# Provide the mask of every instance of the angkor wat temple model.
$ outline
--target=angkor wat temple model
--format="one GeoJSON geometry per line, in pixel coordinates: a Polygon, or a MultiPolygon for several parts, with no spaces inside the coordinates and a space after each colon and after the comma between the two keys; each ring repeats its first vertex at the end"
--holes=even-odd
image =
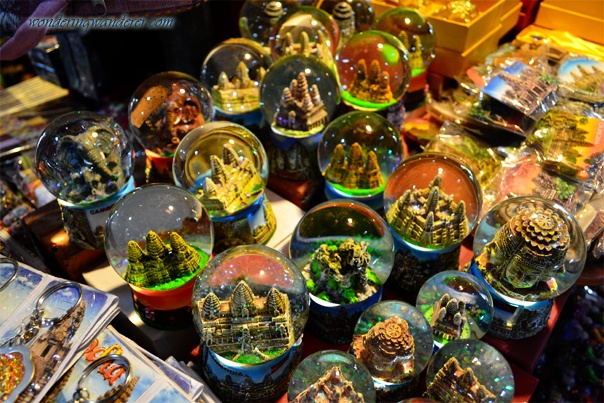
{"type": "Polygon", "coordinates": [[[313,84],[309,91],[305,73],[300,72],[297,79],[292,80],[289,87],[284,88],[278,111],[275,115],[274,124],[277,127],[297,131],[307,132],[310,131],[317,133],[323,129],[328,118],[324,103],[321,99],[317,85],[313,84]]]}
{"type": "Polygon", "coordinates": [[[210,156],[211,168],[211,176],[205,179],[202,189],[198,190],[197,197],[205,207],[209,210],[212,215],[226,215],[237,211],[247,205],[247,201],[253,196],[263,191],[264,187],[264,182],[256,170],[252,162],[246,158],[240,159],[238,155],[229,143],[223,144],[223,152],[222,159],[214,155],[210,156]]]}
{"type": "Polygon", "coordinates": [[[363,336],[356,336],[353,342],[354,355],[364,363],[373,377],[392,383],[401,383],[414,376],[414,355],[415,349],[414,340],[409,330],[408,324],[404,319],[397,317],[390,317],[385,321],[377,323],[363,336]]]}
{"type": "Polygon", "coordinates": [[[434,335],[449,341],[456,340],[460,338],[467,321],[465,308],[466,302],[462,299],[458,300],[450,297],[449,293],[445,293],[434,305],[434,310],[431,319],[431,325],[434,335]]]}
{"type": "Polygon", "coordinates": [[[456,358],[452,357],[444,365],[435,376],[433,381],[427,388],[427,395],[431,398],[439,401],[451,403],[496,403],[498,398],[478,382],[471,368],[463,369],[460,366],[456,358]]]}
{"type": "Polygon", "coordinates": [[[423,69],[425,68],[422,56],[422,47],[420,37],[417,35],[413,35],[413,46],[411,47],[409,40],[408,35],[405,31],[401,31],[398,36],[405,48],[408,52],[409,66],[413,69],[423,69]]]}
{"type": "Polygon", "coordinates": [[[550,84],[544,79],[547,74],[543,74],[531,67],[526,67],[518,71],[518,76],[508,73],[505,69],[498,73],[497,77],[504,81],[507,86],[501,97],[502,101],[520,110],[530,116],[536,109],[539,103],[543,102],[548,95],[558,87],[554,84],[550,84]]]}
{"type": "Polygon", "coordinates": [[[369,74],[367,74],[367,68],[365,60],[361,58],[357,65],[357,72],[353,82],[350,86],[349,91],[350,95],[359,100],[376,103],[388,103],[393,101],[393,95],[390,87],[389,78],[389,73],[381,70],[380,62],[377,60],[373,60],[370,65],[369,74]]]}
{"type": "Polygon", "coordinates": [[[341,1],[334,7],[332,11],[332,15],[334,19],[340,30],[340,44],[342,45],[346,43],[355,33],[357,33],[354,10],[353,10],[351,5],[345,1],[341,1]]]}
{"type": "Polygon", "coordinates": [[[359,243],[351,239],[347,239],[338,246],[323,244],[315,251],[309,263],[303,270],[303,274],[313,293],[319,297],[335,303],[343,302],[345,298],[352,302],[364,299],[376,293],[375,283],[369,280],[368,275],[371,256],[367,251],[368,243],[363,241],[359,243]],[[350,280],[355,276],[354,282],[350,280]]]}
{"type": "Polygon", "coordinates": [[[329,67],[333,62],[331,51],[327,45],[325,35],[320,29],[317,33],[317,42],[310,42],[307,32],[303,31],[300,35],[300,43],[294,43],[293,38],[290,32],[287,32],[282,38],[280,46],[282,55],[286,56],[299,54],[308,56],[312,56],[322,61],[329,67]]]}
{"type": "Polygon", "coordinates": [[[250,79],[247,67],[244,62],[240,62],[237,67],[235,76],[230,81],[228,76],[225,72],[221,72],[217,85],[213,86],[212,91],[212,97],[217,107],[223,109],[226,107],[235,109],[239,112],[248,111],[256,109],[260,106],[259,99],[259,84],[262,80],[265,74],[265,68],[259,67],[255,80],[250,79]]]}
{"type": "Polygon", "coordinates": [[[447,195],[441,188],[443,179],[438,174],[426,189],[408,190],[391,206],[386,215],[388,223],[405,239],[422,246],[442,248],[462,241],[469,233],[469,226],[465,210],[465,202],[461,201],[458,206],[451,196],[447,195]]]}
{"type": "Polygon", "coordinates": [[[478,258],[476,263],[486,281],[496,290],[508,296],[519,300],[534,301],[549,299],[555,295],[556,286],[547,282],[565,271],[564,264],[570,241],[568,226],[562,218],[552,210],[539,207],[522,207],[517,215],[503,225],[490,243],[486,245],[484,251],[478,258]]]}
{"type": "Polygon", "coordinates": [[[593,65],[591,66],[592,70],[590,73],[584,66],[578,64],[577,68],[581,74],[571,71],[570,74],[573,79],[575,87],[584,90],[592,92],[598,92],[599,90],[604,88],[604,71],[600,70],[597,66],[593,65]]]}
{"type": "Polygon", "coordinates": [[[217,354],[230,353],[237,353],[231,360],[236,361],[242,354],[254,354],[263,361],[273,358],[263,353],[268,351],[285,350],[289,349],[294,343],[290,305],[288,296],[273,287],[268,293],[266,297],[256,297],[245,281],[240,281],[227,301],[220,301],[214,293],[210,293],[198,302],[201,320],[201,331],[204,342],[217,354]]]}
{"type": "Polygon", "coordinates": [[[188,276],[197,272],[202,258],[199,252],[187,244],[179,234],[171,231],[169,241],[171,245],[165,245],[159,236],[150,230],[146,237],[146,254],[136,241],[130,241],[127,248],[128,258],[128,266],[125,279],[128,283],[140,287],[150,287],[168,283],[176,279],[188,276]]]}
{"type": "Polygon", "coordinates": [[[344,378],[341,368],[335,365],[314,383],[301,393],[289,403],[364,403],[363,394],[355,392],[352,383],[344,378]]]}
{"type": "Polygon", "coordinates": [[[347,189],[376,189],[382,186],[385,182],[379,167],[377,157],[373,150],[368,151],[366,161],[363,157],[363,150],[359,143],[353,143],[347,157],[343,144],[338,144],[335,148],[331,157],[331,161],[326,170],[324,175],[327,181],[341,186],[347,189]]]}

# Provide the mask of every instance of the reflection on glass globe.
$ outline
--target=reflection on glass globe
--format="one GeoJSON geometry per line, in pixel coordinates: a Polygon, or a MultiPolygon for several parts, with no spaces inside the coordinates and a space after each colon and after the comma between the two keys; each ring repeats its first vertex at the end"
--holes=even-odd
{"type": "Polygon", "coordinates": [[[359,110],[374,111],[382,109],[395,104],[404,94],[410,82],[411,76],[407,52],[400,40],[390,34],[379,31],[366,31],[354,35],[338,52],[336,56],[336,65],[341,87],[343,101],[359,110]]]}
{"type": "Polygon", "coordinates": [[[257,138],[247,129],[237,124],[226,122],[211,122],[194,130],[183,139],[175,153],[173,169],[175,183],[181,187],[195,193],[213,217],[231,216],[253,204],[263,195],[268,177],[268,166],[267,157],[263,147],[257,138]]]}
{"type": "Polygon", "coordinates": [[[302,276],[292,261],[281,253],[267,247],[256,245],[245,245],[231,248],[213,258],[200,275],[195,285],[192,302],[194,322],[198,333],[206,345],[215,353],[228,360],[245,364],[258,364],[275,359],[289,350],[300,337],[308,318],[309,296],[302,276]]]}
{"type": "Polygon", "coordinates": [[[294,54],[301,54],[314,57],[322,61],[329,67],[332,63],[332,58],[336,51],[339,39],[339,28],[331,16],[325,11],[309,6],[302,6],[289,11],[286,15],[282,17],[273,29],[274,34],[270,42],[270,46],[275,59],[294,54]]]}
{"type": "Polygon", "coordinates": [[[290,381],[287,397],[288,401],[297,403],[317,401],[314,395],[317,390],[325,394],[327,400],[340,393],[339,398],[332,401],[359,401],[361,397],[365,403],[371,403],[376,402],[376,394],[372,378],[366,367],[357,359],[351,355],[337,350],[324,350],[311,355],[302,361],[295,370],[290,381]]]}
{"type": "Polygon", "coordinates": [[[209,260],[212,250],[214,237],[212,224],[208,213],[197,199],[190,193],[183,189],[169,185],[148,185],[133,190],[116,203],[107,221],[105,241],[105,249],[109,262],[119,275],[135,287],[150,290],[168,290],[180,287],[194,278],[209,260]]]}
{"type": "Polygon", "coordinates": [[[569,212],[557,203],[537,197],[528,196],[508,199],[492,208],[483,218],[477,228],[474,240],[474,253],[475,261],[480,273],[497,294],[510,303],[529,305],[536,301],[544,301],[552,299],[568,290],[580,276],[584,267],[586,256],[586,247],[584,235],[576,220],[569,212]]]}
{"type": "Polygon", "coordinates": [[[313,4],[332,15],[340,30],[340,39],[339,44],[340,48],[344,44],[356,33],[371,30],[373,27],[375,17],[375,13],[370,0],[314,0],[313,4]]]}
{"type": "Polygon", "coordinates": [[[510,366],[502,355],[493,347],[481,341],[469,339],[454,341],[446,345],[435,353],[429,364],[426,376],[427,392],[428,397],[440,401],[451,401],[453,394],[468,399],[480,401],[484,399],[505,403],[511,402],[514,395],[514,378],[510,366]],[[467,391],[461,396],[458,390],[467,391]]]}
{"type": "Polygon", "coordinates": [[[226,113],[237,114],[245,113],[260,108],[259,93],[259,87],[265,74],[272,62],[271,56],[257,43],[251,40],[242,38],[236,38],[227,40],[213,48],[205,59],[202,67],[201,76],[204,85],[211,93],[212,99],[216,108],[226,113]]]}
{"type": "Polygon", "coordinates": [[[385,200],[386,218],[392,229],[394,235],[403,240],[406,244],[426,251],[447,248],[457,245],[472,231],[478,220],[482,201],[482,193],[475,175],[468,166],[460,161],[445,154],[431,152],[419,154],[403,161],[390,177],[386,185],[384,196],[385,200]]]}
{"type": "Polygon", "coordinates": [[[325,301],[338,304],[349,304],[364,300],[379,291],[388,278],[392,268],[394,243],[384,220],[374,211],[361,203],[344,200],[332,200],[321,204],[310,210],[299,222],[292,236],[290,246],[290,256],[304,276],[311,294],[325,301]]]}
{"type": "Polygon", "coordinates": [[[100,201],[115,195],[127,185],[133,171],[133,149],[122,128],[110,118],[93,112],[71,112],[57,118],[50,122],[38,140],[35,159],[37,175],[49,192],[59,199],[75,204],[87,204],[100,201]]]}
{"type": "MultiPolygon", "coordinates": [[[[408,382],[419,376],[428,363],[433,351],[433,342],[432,331],[429,324],[422,314],[414,307],[406,303],[398,301],[385,301],[373,305],[362,314],[355,328],[352,346],[353,354],[362,361],[374,378],[379,397],[382,392],[394,392],[387,387],[408,382]]],[[[399,391],[402,395],[407,391],[399,391]]]]}
{"type": "Polygon", "coordinates": [[[464,339],[479,339],[486,334],[493,319],[493,301],[488,289],[473,275],[459,271],[446,271],[437,274],[429,279],[421,288],[417,297],[416,306],[426,318],[432,327],[434,336],[435,346],[439,348],[453,340],[464,339]]]}
{"type": "Polygon", "coordinates": [[[376,20],[376,29],[382,31],[389,33],[401,40],[405,48],[408,50],[409,64],[414,73],[422,71],[427,68],[435,56],[436,40],[432,25],[428,21],[425,15],[412,8],[397,7],[380,14],[376,20]]]}
{"type": "Polygon", "coordinates": [[[183,73],[171,71],[157,74],[147,79],[136,89],[129,103],[129,114],[130,128],[137,139],[145,148],[162,156],[171,157],[180,141],[188,132],[204,123],[212,120],[214,115],[213,104],[209,94],[196,79],[183,73]]]}
{"type": "Polygon", "coordinates": [[[290,10],[298,6],[297,1],[291,0],[272,1],[258,0],[247,0],[240,11],[239,24],[240,33],[242,37],[258,42],[262,46],[269,47],[271,34],[273,28],[283,16],[290,10]]]}
{"type": "Polygon", "coordinates": [[[336,78],[330,69],[316,59],[308,56],[298,55],[293,55],[279,59],[267,72],[261,88],[260,97],[264,117],[277,133],[290,137],[301,137],[310,136],[321,132],[330,121],[336,116],[339,99],[339,91],[336,78]]]}
{"type": "Polygon", "coordinates": [[[403,400],[401,403],[439,403],[434,400],[427,398],[423,398],[413,397],[415,398],[411,398],[403,400]]]}
{"type": "Polygon", "coordinates": [[[399,133],[393,125],[380,115],[369,112],[350,112],[334,120],[324,131],[321,138],[318,151],[319,167],[326,180],[326,186],[330,187],[340,197],[370,197],[381,194],[384,190],[389,177],[403,158],[403,144],[399,133]]]}

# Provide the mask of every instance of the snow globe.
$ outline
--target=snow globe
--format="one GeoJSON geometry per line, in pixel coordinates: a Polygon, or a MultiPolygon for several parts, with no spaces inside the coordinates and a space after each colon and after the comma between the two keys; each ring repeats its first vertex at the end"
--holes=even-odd
{"type": "Polygon", "coordinates": [[[380,115],[369,112],[356,111],[348,113],[337,118],[325,129],[320,140],[318,152],[319,167],[326,181],[326,194],[328,199],[345,198],[362,202],[377,210],[383,208],[383,193],[389,177],[403,159],[403,143],[399,133],[393,125],[380,115]]]}
{"type": "Polygon", "coordinates": [[[195,280],[210,258],[214,239],[212,224],[208,212],[194,195],[173,185],[156,184],[143,186],[132,191],[118,202],[113,208],[107,220],[105,246],[107,257],[114,270],[129,284],[132,290],[135,311],[144,323],[153,327],[166,330],[176,330],[191,326],[191,297],[195,280]]]}
{"type": "Polygon", "coordinates": [[[396,252],[391,279],[392,286],[416,294],[422,285],[436,273],[448,270],[459,270],[461,243],[472,231],[478,220],[482,202],[481,189],[474,173],[466,164],[446,154],[430,152],[418,154],[405,160],[390,177],[385,188],[385,204],[386,218],[394,238],[396,252]]]}
{"type": "Polygon", "coordinates": [[[467,339],[452,341],[436,352],[429,363],[426,375],[426,381],[427,389],[426,396],[439,402],[456,401],[460,400],[467,401],[495,402],[508,403],[512,402],[515,386],[511,368],[502,354],[493,347],[479,340],[467,339]]]}
{"type": "Polygon", "coordinates": [[[291,55],[279,59],[268,71],[261,87],[260,96],[264,118],[270,128],[268,136],[270,173],[279,177],[294,180],[304,180],[321,176],[318,166],[317,151],[319,140],[324,129],[336,116],[339,102],[339,90],[336,77],[325,65],[313,57],[301,55],[291,55]]]}
{"type": "Polygon", "coordinates": [[[134,188],[134,181],[132,177],[134,165],[134,152],[132,146],[122,128],[110,118],[93,112],[78,111],[63,115],[50,122],[38,140],[35,157],[36,173],[47,190],[58,199],[65,230],[73,244],[86,249],[102,249],[104,244],[105,222],[111,208],[122,196],[134,188]]]}
{"type": "Polygon", "coordinates": [[[201,73],[201,78],[204,85],[211,94],[216,114],[217,120],[229,121],[246,126],[251,130],[259,129],[262,122],[262,116],[260,110],[260,85],[266,72],[272,63],[272,56],[257,43],[251,40],[242,38],[233,38],[222,42],[211,50],[203,62],[201,73]]]}
{"type": "Polygon", "coordinates": [[[310,317],[308,328],[314,335],[331,343],[343,344],[350,343],[356,323],[362,312],[380,300],[382,293],[382,286],[389,277],[393,261],[393,240],[386,223],[376,212],[362,203],[340,199],[325,202],[311,209],[300,221],[294,231],[290,243],[290,256],[302,273],[310,293],[311,302],[310,317]]]}
{"type": "Polygon", "coordinates": [[[356,358],[350,354],[337,350],[324,350],[313,354],[304,359],[295,370],[290,381],[287,393],[287,400],[291,403],[337,402],[366,403],[376,403],[376,393],[371,375],[365,366],[356,358]]]}
{"type": "Polygon", "coordinates": [[[462,339],[479,339],[487,333],[493,319],[493,302],[490,293],[484,284],[479,281],[475,276],[461,271],[450,270],[439,273],[430,278],[421,288],[417,296],[416,307],[429,322],[433,332],[435,350],[452,341],[462,339]]]}
{"type": "Polygon", "coordinates": [[[213,252],[219,253],[233,246],[247,244],[266,244],[276,230],[276,218],[264,193],[268,176],[268,163],[265,151],[259,140],[247,129],[237,124],[228,122],[210,122],[194,130],[185,137],[176,151],[174,159],[174,180],[177,185],[195,194],[209,212],[213,222],[216,236],[213,252]]]}
{"type": "Polygon", "coordinates": [[[428,322],[416,308],[404,302],[398,301],[386,301],[377,303],[365,311],[359,319],[354,331],[353,341],[350,348],[351,353],[355,356],[367,367],[373,378],[378,400],[383,401],[398,401],[412,396],[419,383],[419,376],[427,365],[432,354],[433,348],[433,340],[432,331],[428,322]]]}
{"type": "Polygon", "coordinates": [[[241,9],[239,20],[239,29],[242,37],[255,41],[270,51],[270,40],[273,27],[277,24],[280,19],[291,9],[298,7],[298,1],[294,0],[268,1],[262,0],[247,0],[241,9]]]}
{"type": "Polygon", "coordinates": [[[508,199],[494,206],[482,219],[476,231],[474,242],[474,258],[470,269],[473,274],[486,284],[495,302],[494,319],[488,334],[501,339],[520,339],[532,336],[546,327],[553,304],[553,299],[566,291],[577,281],[584,267],[586,256],[586,244],[584,235],[575,218],[565,209],[557,203],[537,197],[528,196],[508,199]]]}
{"type": "Polygon", "coordinates": [[[192,77],[183,73],[171,71],[154,75],[143,82],[136,90],[130,99],[129,108],[129,116],[130,128],[136,138],[145,149],[146,157],[146,183],[173,183],[172,174],[172,163],[174,153],[179,143],[188,132],[206,122],[212,121],[214,117],[213,104],[209,94],[202,86],[200,82],[192,77]]]}
{"type": "Polygon", "coordinates": [[[290,55],[303,55],[315,57],[329,67],[333,66],[333,56],[336,51],[339,40],[339,29],[334,19],[325,11],[309,6],[302,6],[291,10],[279,20],[278,24],[273,29],[270,41],[270,45],[274,59],[290,55]]]}
{"type": "Polygon", "coordinates": [[[231,248],[213,258],[200,275],[195,285],[192,302],[194,322],[201,339],[200,362],[204,379],[222,401],[252,401],[263,402],[276,400],[285,393],[290,376],[301,358],[302,331],[308,318],[309,296],[301,274],[293,262],[281,253],[267,247],[258,245],[244,245],[231,248]]]}
{"type": "Polygon", "coordinates": [[[313,4],[331,14],[339,28],[340,32],[340,36],[339,47],[346,43],[355,33],[371,30],[374,24],[375,13],[370,0],[314,0],[313,4]]]}
{"type": "Polygon", "coordinates": [[[381,31],[366,31],[354,35],[338,52],[336,56],[336,66],[339,77],[343,101],[355,110],[366,111],[378,111],[394,105],[402,98],[409,84],[411,76],[407,52],[401,41],[392,35],[381,31]]]}

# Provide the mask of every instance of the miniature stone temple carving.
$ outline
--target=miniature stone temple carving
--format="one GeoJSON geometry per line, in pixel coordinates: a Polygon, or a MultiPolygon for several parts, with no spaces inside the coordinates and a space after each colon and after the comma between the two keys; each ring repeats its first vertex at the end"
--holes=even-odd
{"type": "Polygon", "coordinates": [[[564,265],[566,254],[570,244],[569,227],[559,215],[550,209],[525,207],[498,231],[493,240],[485,247],[484,251],[477,259],[477,264],[486,281],[495,289],[513,298],[526,301],[547,299],[551,298],[556,290],[555,275],[565,271],[564,265]]]}
{"type": "Polygon", "coordinates": [[[458,300],[450,297],[449,293],[445,293],[435,304],[431,320],[431,325],[434,334],[446,340],[456,340],[460,338],[467,321],[465,308],[466,302],[462,299],[458,300]]]}
{"type": "Polygon", "coordinates": [[[418,35],[413,35],[412,43],[410,43],[407,32],[401,31],[398,36],[405,48],[408,52],[409,62],[409,66],[413,69],[423,69],[425,68],[422,56],[422,49],[421,40],[418,35]]]}
{"type": "Polygon", "coordinates": [[[368,152],[365,160],[363,156],[363,150],[359,143],[353,143],[347,156],[344,148],[342,144],[338,144],[335,148],[331,157],[331,161],[325,172],[325,178],[331,183],[338,184],[347,189],[376,189],[384,185],[385,181],[379,167],[377,157],[373,150],[368,152]]]}
{"type": "Polygon", "coordinates": [[[365,365],[374,377],[391,383],[400,383],[414,376],[414,360],[415,346],[413,337],[409,331],[408,323],[404,319],[397,317],[390,317],[385,321],[377,323],[363,336],[355,336],[353,343],[354,353],[365,365]]]}
{"type": "Polygon", "coordinates": [[[294,55],[299,54],[307,56],[312,56],[320,60],[328,66],[330,66],[333,62],[330,50],[326,43],[326,38],[324,32],[319,30],[317,33],[317,38],[316,42],[311,42],[308,33],[304,31],[300,34],[300,43],[294,43],[292,34],[289,32],[282,36],[280,45],[283,56],[294,55]]]}
{"type": "Polygon", "coordinates": [[[128,266],[125,280],[134,286],[143,287],[150,287],[168,283],[176,279],[192,275],[198,271],[202,258],[201,254],[186,243],[180,235],[175,232],[170,233],[169,245],[165,244],[155,232],[151,231],[146,235],[146,254],[136,241],[130,241],[127,248],[128,258],[128,266]]]}
{"type": "Polygon", "coordinates": [[[220,301],[214,293],[210,293],[198,302],[201,315],[202,332],[204,341],[214,352],[221,354],[230,353],[234,362],[242,355],[254,355],[264,361],[271,359],[275,353],[289,349],[294,344],[290,305],[288,296],[280,292],[274,287],[269,291],[266,297],[259,297],[253,294],[252,289],[245,281],[240,281],[228,300],[220,301]]]}
{"type": "Polygon", "coordinates": [[[355,392],[352,383],[344,378],[340,367],[334,366],[329,370],[318,380],[289,403],[364,403],[363,394],[355,392]]]}
{"type": "Polygon", "coordinates": [[[478,382],[471,368],[463,369],[460,366],[456,358],[452,357],[444,365],[435,376],[433,381],[427,388],[427,393],[429,397],[438,401],[456,403],[496,403],[498,398],[478,382]]]}
{"type": "Polygon", "coordinates": [[[264,187],[263,180],[257,172],[253,164],[249,159],[245,158],[240,159],[238,155],[231,145],[227,143],[223,147],[223,152],[222,159],[214,155],[210,156],[211,162],[211,176],[205,179],[202,189],[199,190],[197,196],[204,206],[213,214],[225,215],[239,210],[246,205],[251,196],[263,191],[264,187]]]}
{"type": "Polygon", "coordinates": [[[340,1],[334,8],[332,12],[333,17],[340,30],[340,43],[343,44],[345,43],[357,32],[356,27],[354,10],[353,10],[351,5],[345,1],[340,1]]]}
{"type": "Polygon", "coordinates": [[[407,190],[390,208],[387,213],[387,220],[393,228],[402,234],[404,238],[424,246],[440,248],[452,245],[461,241],[469,234],[469,226],[466,214],[464,200],[457,205],[451,196],[447,195],[441,188],[442,179],[438,174],[426,189],[407,190]]]}
{"type": "Polygon", "coordinates": [[[250,79],[248,69],[243,60],[237,67],[235,76],[230,81],[228,76],[225,72],[221,72],[218,80],[218,84],[213,86],[212,91],[212,97],[217,106],[222,109],[226,106],[239,110],[243,109],[245,111],[256,109],[260,106],[259,101],[259,84],[262,80],[265,74],[265,70],[262,66],[258,69],[255,80],[250,79]]]}
{"type": "Polygon", "coordinates": [[[292,80],[289,88],[284,88],[278,111],[275,115],[274,124],[278,127],[291,130],[318,133],[324,128],[328,118],[324,103],[321,99],[317,85],[313,84],[309,90],[305,73],[301,72],[296,79],[292,80]]]}
{"type": "Polygon", "coordinates": [[[391,90],[389,72],[381,70],[380,62],[377,60],[372,60],[369,70],[369,74],[367,74],[367,68],[365,60],[361,58],[357,65],[357,72],[353,82],[350,87],[349,91],[352,96],[360,100],[376,103],[387,103],[393,101],[393,95],[391,90]]]}

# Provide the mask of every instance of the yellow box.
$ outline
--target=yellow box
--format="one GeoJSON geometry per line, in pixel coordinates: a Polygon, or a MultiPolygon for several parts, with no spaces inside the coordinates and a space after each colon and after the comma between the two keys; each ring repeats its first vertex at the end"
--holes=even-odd
{"type": "Polygon", "coordinates": [[[522,4],[520,0],[504,0],[504,3],[502,9],[502,14],[504,15],[508,14],[511,10],[516,8],[518,4],[522,4]]]}
{"type": "Polygon", "coordinates": [[[469,49],[462,53],[440,47],[436,47],[435,58],[429,66],[429,70],[444,76],[453,78],[477,63],[496,50],[498,43],[501,26],[499,23],[494,29],[490,31],[488,35],[469,49]]]}
{"type": "Polygon", "coordinates": [[[534,23],[536,25],[562,31],[567,31],[581,38],[600,44],[604,44],[604,20],[577,13],[553,6],[547,3],[541,3],[539,9],[536,19],[534,23]]]}
{"type": "Polygon", "coordinates": [[[549,5],[570,11],[576,13],[583,14],[595,18],[600,19],[604,19],[604,1],[600,0],[544,0],[543,2],[549,5]]]}
{"type": "Polygon", "coordinates": [[[501,17],[500,22],[502,26],[499,34],[499,38],[501,38],[509,32],[517,25],[520,13],[522,7],[522,3],[518,2],[515,7],[514,7],[501,17]]]}

